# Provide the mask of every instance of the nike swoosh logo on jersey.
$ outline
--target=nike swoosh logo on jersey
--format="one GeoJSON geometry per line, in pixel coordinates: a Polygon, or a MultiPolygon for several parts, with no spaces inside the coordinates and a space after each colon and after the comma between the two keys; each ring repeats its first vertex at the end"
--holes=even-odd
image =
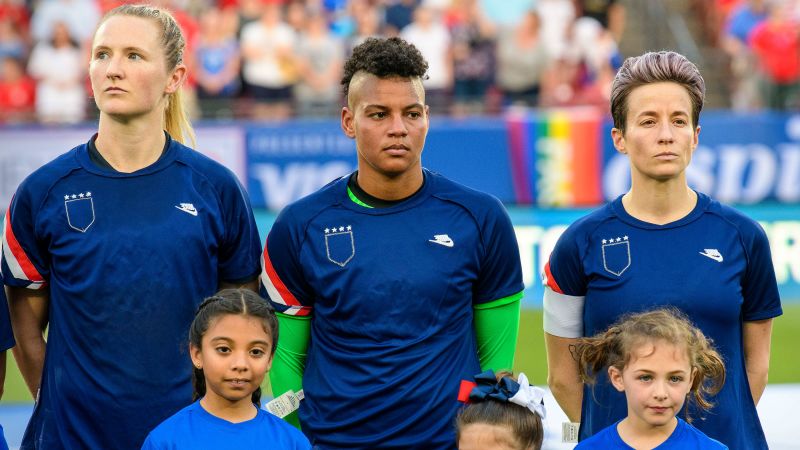
{"type": "Polygon", "coordinates": [[[455,246],[453,240],[446,234],[442,234],[444,235],[434,235],[434,239],[429,240],[429,243],[430,242],[441,245],[447,247],[451,247],[455,246]]]}
{"type": "Polygon", "coordinates": [[[193,216],[198,216],[198,212],[192,203],[182,203],[179,205],[175,205],[176,208],[193,216]]]}
{"type": "Polygon", "coordinates": [[[702,255],[705,256],[718,262],[723,262],[723,257],[717,249],[704,249],[704,251],[702,252],[698,252],[702,255]]]}

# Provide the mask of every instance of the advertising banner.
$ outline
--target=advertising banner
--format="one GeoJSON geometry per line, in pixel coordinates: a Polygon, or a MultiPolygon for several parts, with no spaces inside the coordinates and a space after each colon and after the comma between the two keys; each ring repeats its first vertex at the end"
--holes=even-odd
{"type": "MultiPolygon", "coordinates": [[[[77,146],[87,142],[96,132],[96,128],[78,127],[74,128],[28,128],[0,129],[0,210],[5,210],[18,186],[28,175],[51,160],[77,146]]],[[[207,126],[196,129],[198,150],[232,170],[244,185],[246,185],[246,162],[242,134],[238,127],[222,126],[207,126]]]]}

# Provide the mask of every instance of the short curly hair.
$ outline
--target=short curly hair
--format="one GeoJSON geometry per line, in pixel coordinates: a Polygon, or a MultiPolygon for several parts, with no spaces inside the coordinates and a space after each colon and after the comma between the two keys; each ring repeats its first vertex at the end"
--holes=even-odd
{"type": "Polygon", "coordinates": [[[367,39],[362,43],[354,48],[352,54],[345,63],[343,77],[341,81],[345,98],[349,93],[349,85],[354,75],[361,70],[380,78],[399,77],[406,78],[419,77],[425,80],[429,65],[417,48],[404,40],[396,37],[388,38],[376,38],[372,37],[367,39]]]}

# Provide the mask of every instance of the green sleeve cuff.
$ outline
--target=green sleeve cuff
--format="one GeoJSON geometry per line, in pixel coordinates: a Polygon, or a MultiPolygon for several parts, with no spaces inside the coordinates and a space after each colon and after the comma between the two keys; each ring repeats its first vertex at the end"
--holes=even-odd
{"type": "Polygon", "coordinates": [[[520,293],[484,304],[474,306],[474,323],[479,361],[482,371],[490,369],[496,371],[513,369],[514,359],[519,330],[520,308],[522,293],[520,293]]]}
{"type": "MultiPolygon", "coordinates": [[[[302,388],[302,381],[307,351],[311,333],[311,317],[301,317],[288,315],[276,312],[279,326],[279,333],[278,344],[274,356],[269,376],[273,397],[277,397],[289,390],[297,392],[302,388]]],[[[288,422],[300,428],[297,411],[284,418],[288,422]]]]}

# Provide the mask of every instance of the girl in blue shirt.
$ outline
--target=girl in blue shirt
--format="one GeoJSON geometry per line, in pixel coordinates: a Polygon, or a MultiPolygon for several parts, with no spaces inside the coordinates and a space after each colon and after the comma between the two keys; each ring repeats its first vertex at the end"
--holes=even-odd
{"type": "Polygon", "coordinates": [[[625,317],[604,332],[589,338],[580,339],[573,350],[579,364],[581,377],[590,384],[594,384],[596,374],[607,370],[608,378],[615,389],[625,394],[628,408],[627,417],[582,441],[576,449],[683,449],[716,450],[729,448],[686,423],[692,420],[686,412],[687,422],[676,416],[687,401],[706,411],[712,407],[705,394],[716,394],[725,382],[725,367],[720,356],[712,346],[709,340],[676,309],[659,309],[625,317]]]}
{"type": "Polygon", "coordinates": [[[249,448],[299,450],[310,449],[310,444],[300,431],[260,408],[261,384],[271,365],[278,338],[278,324],[273,308],[262,298],[247,289],[226,289],[205,300],[199,308],[189,332],[189,350],[193,366],[194,403],[183,409],[162,423],[149,434],[143,446],[142,450],[169,449],[217,450],[249,448]]]}

